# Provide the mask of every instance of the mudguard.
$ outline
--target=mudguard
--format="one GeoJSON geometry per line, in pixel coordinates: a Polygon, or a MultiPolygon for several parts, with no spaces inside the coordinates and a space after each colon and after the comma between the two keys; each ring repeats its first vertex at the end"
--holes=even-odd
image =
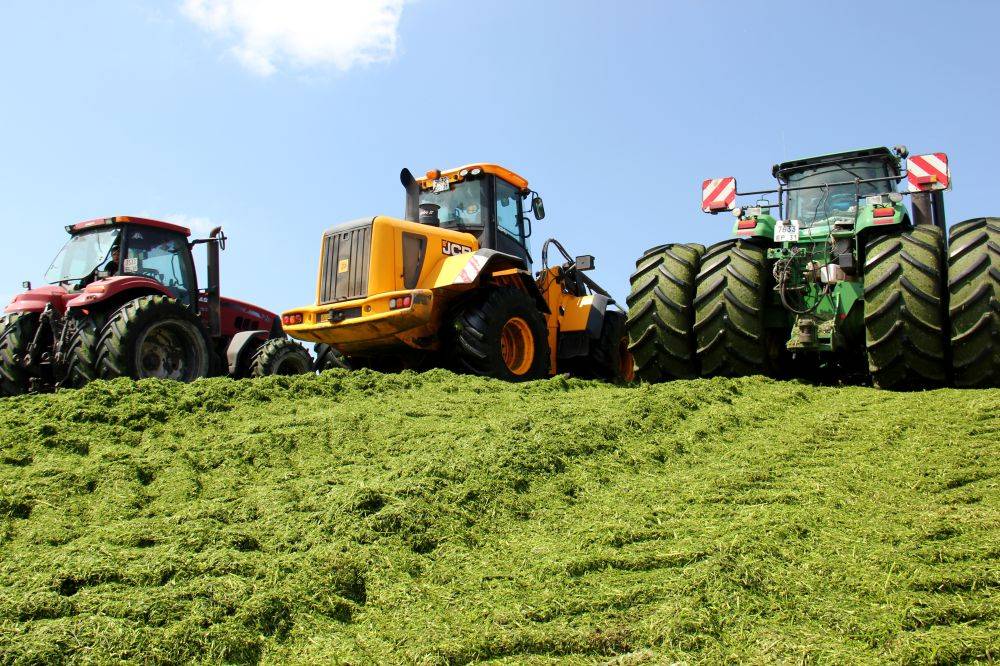
{"type": "Polygon", "coordinates": [[[141,291],[145,293],[161,294],[174,299],[176,295],[158,281],[146,277],[126,275],[107,278],[91,283],[84,288],[83,292],[73,298],[66,303],[67,308],[80,307],[89,308],[102,302],[113,299],[120,294],[127,291],[141,291]]]}
{"type": "Polygon", "coordinates": [[[245,360],[246,356],[245,352],[256,347],[258,342],[262,343],[270,337],[269,332],[264,330],[253,330],[249,331],[243,331],[235,334],[229,344],[227,350],[228,375],[232,376],[237,375],[240,368],[241,362],[245,360]]]}
{"type": "Polygon", "coordinates": [[[500,270],[516,270],[523,288],[537,303],[541,311],[548,313],[549,309],[540,290],[527,271],[527,266],[522,258],[490,249],[480,249],[473,252],[467,252],[448,257],[442,264],[432,285],[433,289],[475,285],[483,277],[500,270]]]}

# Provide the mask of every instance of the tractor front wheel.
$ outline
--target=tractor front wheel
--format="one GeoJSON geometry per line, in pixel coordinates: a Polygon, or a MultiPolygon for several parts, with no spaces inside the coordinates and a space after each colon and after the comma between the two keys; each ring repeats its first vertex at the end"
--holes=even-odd
{"type": "Polygon", "coordinates": [[[542,378],[548,375],[550,363],[546,321],[532,299],[522,291],[510,288],[489,289],[485,297],[466,306],[455,321],[455,354],[461,367],[473,373],[513,381],[523,381],[542,378]]]}
{"type": "Polygon", "coordinates": [[[79,388],[98,378],[97,359],[97,349],[103,322],[101,318],[96,315],[87,316],[80,314],[68,324],[74,327],[64,354],[64,368],[63,379],[60,383],[60,387],[69,388],[79,388]]]}
{"type": "Polygon", "coordinates": [[[34,337],[38,322],[38,315],[34,313],[16,313],[8,316],[0,333],[0,396],[10,396],[22,394],[28,392],[30,375],[22,363],[22,359],[34,337]]]}
{"type": "Polygon", "coordinates": [[[920,225],[905,233],[877,237],[866,243],[864,267],[864,316],[869,367],[875,386],[888,389],[909,389],[939,386],[946,382],[948,373],[944,265],[944,237],[941,229],[927,225],[920,225]]]}
{"type": "Polygon", "coordinates": [[[726,240],[709,247],[701,259],[694,302],[695,316],[694,330],[697,342],[697,354],[703,376],[739,376],[768,373],[771,369],[768,335],[765,326],[765,295],[770,275],[764,249],[750,242],[741,240],[726,240]]]}
{"type": "Polygon", "coordinates": [[[963,387],[1000,387],[1000,218],[978,218],[961,222],[951,228],[949,246],[949,279],[952,361],[955,385],[963,387]]]}
{"type": "Polygon", "coordinates": [[[267,340],[254,354],[250,363],[250,376],[255,378],[273,375],[291,375],[308,374],[313,372],[313,361],[309,353],[301,344],[285,338],[267,340]]]}
{"type": "Polygon", "coordinates": [[[101,335],[98,345],[98,371],[102,378],[130,377],[134,379],[157,378],[188,382],[208,375],[210,368],[210,353],[199,320],[191,310],[176,300],[157,295],[140,297],[127,303],[112,314],[101,335]]]}

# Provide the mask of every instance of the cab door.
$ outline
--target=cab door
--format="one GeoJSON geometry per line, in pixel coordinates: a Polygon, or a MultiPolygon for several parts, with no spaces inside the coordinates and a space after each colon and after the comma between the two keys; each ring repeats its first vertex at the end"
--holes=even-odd
{"type": "Polygon", "coordinates": [[[519,191],[513,186],[499,178],[494,178],[495,185],[494,208],[496,249],[501,252],[523,258],[530,271],[531,267],[531,258],[527,248],[527,241],[523,224],[522,200],[519,191]]]}

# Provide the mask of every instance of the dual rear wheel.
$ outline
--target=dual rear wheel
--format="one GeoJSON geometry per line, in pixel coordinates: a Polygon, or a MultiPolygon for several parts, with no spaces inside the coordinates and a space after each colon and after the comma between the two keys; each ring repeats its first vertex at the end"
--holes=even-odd
{"type": "MultiPolygon", "coordinates": [[[[919,226],[904,232],[873,237],[864,245],[864,351],[873,383],[880,388],[905,390],[941,386],[951,382],[960,387],[1000,386],[1000,218],[977,218],[953,226],[946,251],[943,230],[930,226],[919,226]]],[[[765,316],[772,279],[764,248],[747,241],[726,240],[698,253],[694,245],[667,245],[651,249],[638,260],[629,298],[628,331],[640,378],[651,382],[696,376],[773,374],[788,330],[769,327],[765,316]]]]}
{"type": "Polygon", "coordinates": [[[765,300],[770,276],[764,249],[748,241],[726,240],[706,248],[695,244],[671,244],[650,249],[636,262],[637,270],[632,276],[627,327],[638,376],[651,382],[706,376],[732,376],[769,373],[773,355],[769,332],[765,327],[765,300]]]}

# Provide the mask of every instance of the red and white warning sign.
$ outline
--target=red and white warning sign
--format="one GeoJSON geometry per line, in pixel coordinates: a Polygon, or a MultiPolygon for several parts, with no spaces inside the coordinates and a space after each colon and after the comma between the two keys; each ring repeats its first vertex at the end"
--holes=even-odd
{"type": "Polygon", "coordinates": [[[909,157],[907,161],[907,169],[908,191],[913,192],[922,192],[949,189],[951,184],[948,160],[946,153],[935,153],[909,157]]]}
{"type": "Polygon", "coordinates": [[[732,177],[704,180],[702,187],[702,208],[704,212],[713,213],[730,210],[735,207],[736,191],[736,179],[732,177]]]}

